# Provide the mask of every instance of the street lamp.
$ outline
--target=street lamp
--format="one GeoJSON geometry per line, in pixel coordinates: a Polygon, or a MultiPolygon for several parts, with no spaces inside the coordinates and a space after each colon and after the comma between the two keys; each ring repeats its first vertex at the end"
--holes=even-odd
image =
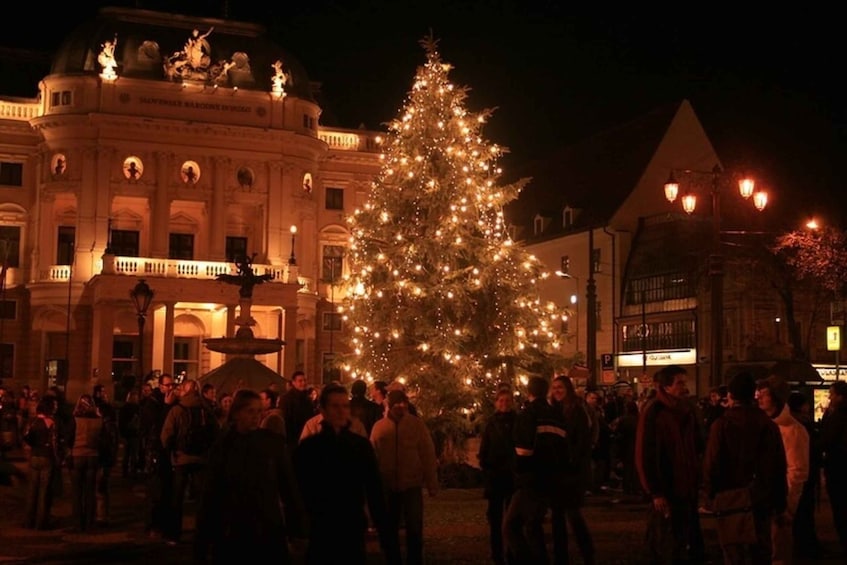
{"type": "MultiPolygon", "coordinates": [[[[690,185],[697,183],[696,179],[710,178],[712,207],[711,212],[711,253],[709,257],[708,270],[711,281],[711,367],[710,380],[711,386],[719,386],[722,380],[723,338],[723,260],[720,237],[721,215],[720,199],[723,171],[719,165],[715,165],[711,172],[686,170],[681,172],[692,180],[684,188],[680,199],[684,210],[690,215],[695,211],[697,198],[690,185]]],[[[756,190],[755,183],[752,179],[745,177],[739,180],[739,193],[746,201],[751,198],[756,209],[761,211],[767,206],[767,193],[762,190],[756,190]]],[[[672,171],[664,187],[664,192],[668,202],[674,202],[680,192],[680,185],[672,171]]]]}
{"type": "Polygon", "coordinates": [[[144,279],[139,279],[138,282],[130,292],[130,296],[136,309],[139,333],[139,374],[137,378],[137,388],[140,390],[143,383],[144,373],[144,345],[143,334],[146,318],[147,311],[154,295],[154,293],[144,279]]]}
{"type": "Polygon", "coordinates": [[[295,238],[297,231],[296,225],[290,225],[291,241],[291,250],[288,262],[288,264],[292,266],[296,265],[296,261],[294,248],[295,242],[295,238]]]}
{"type": "MultiPolygon", "coordinates": [[[[578,294],[570,294],[569,301],[571,306],[575,306],[576,312],[575,334],[576,340],[576,352],[579,353],[579,327],[580,319],[578,294]]],[[[579,277],[559,270],[554,273],[562,279],[569,279],[575,281],[577,291],[581,288],[579,277]]]]}

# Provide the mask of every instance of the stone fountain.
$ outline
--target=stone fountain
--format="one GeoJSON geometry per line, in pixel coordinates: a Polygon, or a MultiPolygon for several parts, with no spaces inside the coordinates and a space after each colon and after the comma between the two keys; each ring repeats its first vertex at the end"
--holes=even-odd
{"type": "Polygon", "coordinates": [[[253,288],[273,278],[270,274],[256,275],[252,266],[254,258],[244,258],[236,262],[237,274],[219,274],[216,280],[239,286],[239,314],[235,321],[236,329],[235,336],[203,339],[203,343],[209,350],[226,354],[227,358],[225,363],[200,378],[201,384],[209,383],[214,385],[219,392],[232,392],[239,388],[247,388],[259,391],[272,385],[276,385],[280,391],[285,390],[286,379],[254,358],[254,356],[279,352],[285,344],[283,340],[276,338],[256,338],[251,327],[257,325],[251,314],[253,288]]]}

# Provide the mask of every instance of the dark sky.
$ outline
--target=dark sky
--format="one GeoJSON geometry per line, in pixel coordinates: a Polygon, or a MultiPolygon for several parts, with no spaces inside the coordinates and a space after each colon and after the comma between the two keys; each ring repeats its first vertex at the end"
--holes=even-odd
{"type": "Polygon", "coordinates": [[[431,31],[440,41],[441,57],[454,65],[453,81],[471,88],[468,104],[471,109],[497,108],[485,134],[490,140],[511,148],[510,164],[537,157],[663,105],[689,98],[726,165],[755,170],[775,198],[796,199],[798,211],[829,213],[838,221],[836,210],[847,209],[839,195],[847,180],[847,98],[840,87],[845,60],[841,19],[834,11],[807,14],[763,8],[746,15],[735,8],[730,15],[716,6],[693,5],[656,14],[629,14],[607,5],[607,14],[576,15],[562,2],[429,0],[354,2],[316,0],[284,1],[276,0],[94,2],[83,0],[53,4],[45,19],[43,6],[35,2],[17,4],[24,16],[0,21],[0,45],[54,49],[72,26],[93,16],[102,5],[132,6],[220,18],[227,10],[231,18],[267,24],[277,42],[298,58],[314,81],[321,81],[327,118],[349,127],[377,127],[396,115],[424,53],[418,41],[431,31]]]}

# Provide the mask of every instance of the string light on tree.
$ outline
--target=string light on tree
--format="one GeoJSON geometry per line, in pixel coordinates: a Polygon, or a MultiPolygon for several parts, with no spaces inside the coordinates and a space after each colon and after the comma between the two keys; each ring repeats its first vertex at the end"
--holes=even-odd
{"type": "Polygon", "coordinates": [[[468,89],[453,85],[448,76],[451,66],[441,61],[434,39],[422,41],[427,61],[419,67],[403,107],[389,124],[387,135],[380,139],[382,167],[373,184],[367,201],[347,218],[350,235],[351,286],[361,290],[348,295],[343,310],[349,325],[353,327],[351,349],[356,353],[345,360],[355,378],[368,374],[388,382],[403,374],[417,395],[416,404],[429,417],[472,407],[504,381],[517,386],[519,377],[543,371],[549,374],[560,360],[555,350],[563,338],[555,331],[564,312],[540,301],[536,284],[546,276],[539,261],[510,239],[503,216],[503,206],[515,198],[525,182],[502,186],[497,183],[502,172],[497,162],[506,149],[483,138],[482,129],[491,112],[472,113],[465,106],[468,89]]]}

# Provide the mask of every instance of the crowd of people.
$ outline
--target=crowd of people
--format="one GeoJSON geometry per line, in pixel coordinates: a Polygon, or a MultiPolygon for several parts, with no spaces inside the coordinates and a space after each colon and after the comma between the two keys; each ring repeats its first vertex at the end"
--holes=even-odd
{"type": "MultiPolygon", "coordinates": [[[[118,408],[99,384],[70,406],[55,386],[42,395],[24,389],[17,401],[7,390],[0,390],[0,414],[6,444],[10,425],[29,451],[28,497],[22,525],[36,529],[58,528],[51,514],[52,501],[62,494],[62,473],[70,475],[73,532],[109,526],[112,471],[118,465],[124,477],[144,482],[147,491],[146,534],[174,546],[182,541],[185,503],[192,500],[196,523],[193,546],[197,562],[229,563],[237,561],[246,546],[289,562],[290,547],[304,552],[308,564],[367,563],[367,530],[376,536],[388,564],[423,563],[423,497],[438,492],[437,458],[431,433],[400,384],[354,382],[349,389],[334,382],[317,391],[309,387],[304,373],[296,372],[287,391],[243,389],[219,395],[212,385],[189,380],[178,384],[168,373],[132,392],[118,408]]],[[[637,398],[626,386],[617,392],[578,391],[569,377],[530,378],[520,407],[511,387],[497,391],[493,412],[481,428],[478,461],[483,472],[492,561],[497,564],[550,563],[545,530],[548,514],[553,563],[569,563],[569,533],[585,564],[598,562],[591,526],[582,511],[586,498],[610,490],[648,505],[645,549],[651,563],[698,563],[707,557],[700,519],[706,514],[716,518],[725,563],[791,563],[795,557],[816,558],[823,552],[814,526],[817,491],[825,485],[841,547],[847,552],[847,485],[841,484],[847,464],[847,381],[831,383],[829,408],[820,424],[813,421],[810,399],[776,376],[758,380],[743,372],[699,402],[689,394],[685,369],[669,365],[655,373],[652,387],[637,398]],[[738,534],[747,527],[736,520],[729,534],[719,527],[734,514],[723,507],[727,494],[744,493],[750,521],[748,538],[738,534]]]]}

